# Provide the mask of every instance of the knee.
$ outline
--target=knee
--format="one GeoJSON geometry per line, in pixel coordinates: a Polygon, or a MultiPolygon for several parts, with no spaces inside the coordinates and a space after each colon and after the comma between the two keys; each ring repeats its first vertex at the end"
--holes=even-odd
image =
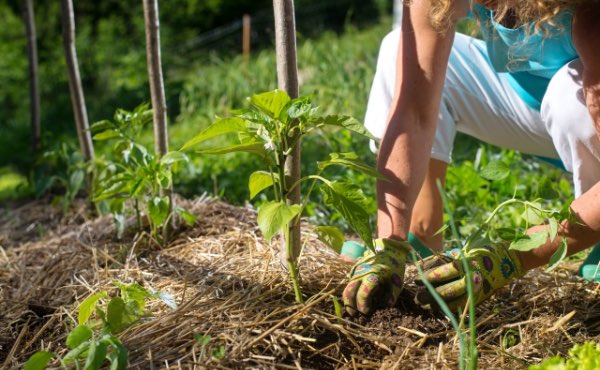
{"type": "Polygon", "coordinates": [[[542,103],[541,110],[541,115],[548,131],[554,139],[568,134],[573,139],[577,141],[587,141],[596,135],[593,123],[585,102],[582,85],[582,64],[578,59],[569,63],[557,72],[550,82],[542,103]]]}

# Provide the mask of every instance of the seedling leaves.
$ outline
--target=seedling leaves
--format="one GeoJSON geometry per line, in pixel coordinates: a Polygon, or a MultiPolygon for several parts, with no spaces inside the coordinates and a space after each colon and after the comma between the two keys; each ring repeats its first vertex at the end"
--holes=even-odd
{"type": "Polygon", "coordinates": [[[92,340],[89,347],[88,354],[84,368],[85,369],[99,369],[106,357],[107,351],[107,343],[100,341],[92,340]]]}
{"type": "Polygon", "coordinates": [[[178,207],[177,209],[176,207],[176,211],[179,216],[183,218],[187,225],[191,226],[195,224],[197,217],[191,212],[183,208],[178,207]]]}
{"type": "Polygon", "coordinates": [[[495,181],[502,180],[509,176],[510,170],[508,166],[503,163],[499,161],[493,161],[489,163],[484,167],[480,170],[480,176],[488,180],[495,181]]]}
{"type": "Polygon", "coordinates": [[[169,213],[169,197],[155,197],[150,199],[147,204],[149,212],[149,215],[155,225],[161,225],[166,219],[169,213]]]}
{"type": "Polygon", "coordinates": [[[319,226],[314,228],[317,233],[318,239],[326,244],[338,253],[340,253],[345,239],[343,234],[338,228],[330,226],[319,226]]]}
{"type": "Polygon", "coordinates": [[[263,190],[273,186],[273,178],[269,172],[263,171],[256,171],[250,175],[249,181],[250,201],[259,193],[263,190]]]}
{"type": "Polygon", "coordinates": [[[93,312],[96,306],[99,299],[107,297],[105,292],[100,292],[102,293],[97,293],[90,296],[83,301],[80,306],[79,309],[78,322],[80,326],[86,323],[93,312]]]}
{"type": "Polygon", "coordinates": [[[74,349],[80,345],[84,342],[88,340],[93,336],[93,332],[91,328],[86,325],[79,325],[72,330],[69,334],[66,340],[66,344],[69,349],[74,349]]]}
{"type": "Polygon", "coordinates": [[[549,235],[550,241],[553,241],[556,237],[558,233],[558,222],[555,218],[551,218],[547,221],[549,221],[549,235]]]}
{"type": "Polygon", "coordinates": [[[284,202],[268,202],[261,206],[258,212],[257,218],[258,224],[266,240],[270,241],[276,233],[284,227],[298,215],[302,208],[300,205],[288,205],[284,202]]]}
{"type": "Polygon", "coordinates": [[[186,143],[184,145],[181,150],[187,149],[202,142],[215,137],[229,133],[233,133],[241,131],[245,131],[247,128],[246,122],[242,118],[236,117],[229,117],[227,118],[219,119],[186,143]]]}
{"type": "Polygon", "coordinates": [[[245,152],[258,155],[264,158],[268,157],[267,156],[267,152],[262,143],[252,142],[248,142],[250,143],[245,143],[232,145],[219,148],[207,149],[198,151],[198,153],[203,154],[209,154],[214,155],[231,153],[238,152],[245,152]]]}
{"type": "MultiPolygon", "coordinates": [[[[523,220],[527,222],[527,224],[532,225],[538,225],[543,223],[544,221],[545,216],[543,212],[542,212],[537,209],[527,205],[525,210],[521,216],[523,220]]],[[[542,206],[538,203],[534,203],[532,204],[538,207],[542,206]]]]}
{"type": "Polygon", "coordinates": [[[54,355],[52,352],[40,351],[35,353],[32,357],[28,359],[24,366],[24,370],[41,370],[45,369],[47,365],[54,355]]]}

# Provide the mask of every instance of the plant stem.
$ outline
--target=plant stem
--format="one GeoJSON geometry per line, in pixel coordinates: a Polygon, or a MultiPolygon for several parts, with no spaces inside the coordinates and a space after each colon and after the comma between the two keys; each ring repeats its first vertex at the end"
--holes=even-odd
{"type": "Polygon", "coordinates": [[[292,227],[294,220],[284,226],[284,234],[285,242],[287,250],[287,262],[289,274],[292,284],[294,290],[295,298],[298,303],[304,303],[301,291],[299,279],[298,269],[298,265],[297,261],[294,261],[292,246],[290,235],[290,231],[292,227]]]}
{"type": "Polygon", "coordinates": [[[143,230],[142,229],[142,227],[141,216],[139,208],[139,200],[136,198],[134,201],[134,207],[136,215],[136,219],[138,230],[139,231],[143,230]]]}

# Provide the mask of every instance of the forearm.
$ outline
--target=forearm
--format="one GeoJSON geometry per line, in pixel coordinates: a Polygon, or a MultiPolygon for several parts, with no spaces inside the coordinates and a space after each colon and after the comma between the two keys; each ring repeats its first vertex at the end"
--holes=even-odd
{"type": "Polygon", "coordinates": [[[433,138],[437,123],[437,119],[448,59],[454,35],[454,29],[441,32],[433,29],[428,21],[429,1],[414,1],[405,11],[402,27],[402,35],[399,46],[396,78],[396,89],[388,120],[388,125],[380,146],[377,166],[379,171],[390,181],[377,181],[378,205],[378,231],[379,237],[406,239],[410,224],[412,209],[421,188],[428,166],[433,138]]]}
{"type": "MultiPolygon", "coordinates": [[[[577,221],[562,221],[558,236],[552,241],[548,240],[545,244],[531,251],[525,252],[517,252],[526,271],[543,265],[548,263],[550,258],[559,247],[564,237],[568,244],[567,255],[571,255],[586,249],[600,241],[600,183],[597,184],[577,199],[571,204],[571,208],[577,221]]],[[[542,225],[529,229],[530,234],[548,228],[548,226],[542,225]]]]}

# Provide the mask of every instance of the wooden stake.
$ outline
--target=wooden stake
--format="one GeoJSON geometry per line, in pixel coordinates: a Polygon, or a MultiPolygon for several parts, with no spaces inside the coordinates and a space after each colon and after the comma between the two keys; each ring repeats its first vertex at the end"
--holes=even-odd
{"type": "Polygon", "coordinates": [[[242,39],[243,55],[244,61],[248,61],[250,53],[251,45],[251,19],[250,15],[246,14],[243,17],[243,35],[242,39]]]}
{"type": "Polygon", "coordinates": [[[24,19],[28,44],[29,75],[30,93],[30,112],[31,140],[33,152],[38,152],[40,148],[41,133],[40,116],[40,94],[39,85],[38,64],[37,39],[34,12],[33,4],[32,0],[23,0],[24,10],[24,19]]]}

